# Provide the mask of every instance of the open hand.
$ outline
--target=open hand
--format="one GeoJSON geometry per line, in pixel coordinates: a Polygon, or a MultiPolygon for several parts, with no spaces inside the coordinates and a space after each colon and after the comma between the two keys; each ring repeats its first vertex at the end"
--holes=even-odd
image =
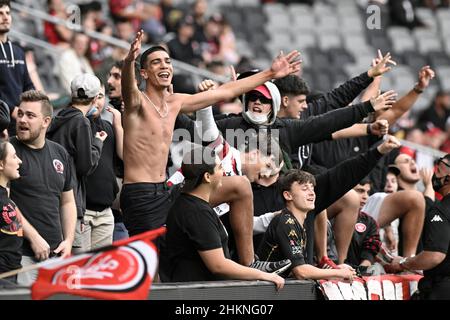
{"type": "Polygon", "coordinates": [[[397,63],[390,58],[392,58],[390,53],[389,52],[383,57],[381,52],[382,51],[378,50],[378,60],[377,58],[378,63],[370,69],[369,69],[368,73],[369,77],[376,77],[382,75],[387,72],[391,70],[392,68],[387,66],[388,62],[389,63],[393,65],[397,65],[397,63]]]}
{"type": "Polygon", "coordinates": [[[299,51],[294,50],[285,56],[281,50],[280,54],[272,61],[271,70],[273,73],[273,78],[278,79],[297,72],[299,72],[302,61],[298,59],[300,55],[299,51]]]}
{"type": "Polygon", "coordinates": [[[126,58],[124,58],[130,61],[135,61],[139,55],[141,50],[142,40],[144,33],[143,29],[142,31],[141,29],[136,35],[135,39],[134,40],[131,44],[130,49],[126,58]]]}
{"type": "Polygon", "coordinates": [[[391,108],[392,106],[396,101],[397,94],[395,91],[391,90],[381,94],[379,92],[378,96],[371,99],[370,100],[371,104],[375,111],[391,108]]]}

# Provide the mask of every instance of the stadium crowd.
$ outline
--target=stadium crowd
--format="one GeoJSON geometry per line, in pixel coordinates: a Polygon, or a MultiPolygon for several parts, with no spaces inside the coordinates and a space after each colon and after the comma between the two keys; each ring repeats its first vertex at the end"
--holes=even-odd
{"type": "MultiPolygon", "coordinates": [[[[418,286],[421,299],[450,299],[450,151],[450,93],[439,89],[431,105],[414,119],[410,113],[419,98],[436,80],[436,72],[428,65],[419,66],[414,84],[399,96],[394,90],[381,90],[384,78],[399,66],[394,55],[379,49],[367,63],[367,70],[325,93],[310,86],[302,76],[305,65],[300,51],[280,52],[266,68],[256,68],[248,57],[239,55],[233,28],[219,11],[207,15],[208,1],[198,0],[188,5],[175,5],[172,0],[156,2],[108,0],[109,17],[103,16],[105,2],[94,1],[80,5],[82,30],[112,35],[131,44],[128,51],[62,25],[45,22],[43,28],[46,41],[62,50],[56,66],[62,91],[45,93],[32,51],[25,51],[8,37],[12,24],[10,0],[0,0],[0,42],[2,49],[0,64],[0,187],[2,210],[0,221],[0,274],[56,257],[98,249],[118,240],[166,225],[168,233],[156,242],[160,251],[159,277],[162,282],[176,282],[232,279],[272,281],[280,290],[286,278],[353,280],[356,276],[416,272],[424,275],[418,286]],[[185,75],[175,75],[172,58],[231,79],[221,84],[207,78],[194,86],[185,75]],[[420,152],[401,145],[399,137],[445,152],[440,159],[427,158],[420,152]],[[65,97],[69,97],[65,107],[53,109],[65,97]]],[[[392,23],[414,28],[426,25],[415,16],[413,1],[388,1],[392,23]],[[393,4],[403,2],[401,9],[393,4]]],[[[4,281],[30,286],[36,279],[37,269],[7,277],[4,281]]],[[[63,0],[47,0],[48,14],[64,19],[69,19],[63,0]]],[[[429,8],[448,7],[448,1],[423,1],[429,8]]],[[[361,6],[383,1],[361,1],[361,6]]]]}

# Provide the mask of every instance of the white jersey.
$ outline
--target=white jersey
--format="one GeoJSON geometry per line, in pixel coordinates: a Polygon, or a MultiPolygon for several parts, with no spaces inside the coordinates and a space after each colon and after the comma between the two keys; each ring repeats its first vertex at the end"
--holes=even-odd
{"type": "MultiPolygon", "coordinates": [[[[210,144],[209,147],[213,149],[221,161],[224,176],[241,176],[242,174],[240,152],[235,148],[229,145],[229,143],[220,136],[217,140],[210,144]]],[[[166,185],[170,186],[182,183],[184,179],[181,169],[178,169],[168,180],[166,185]]],[[[220,216],[230,211],[229,205],[227,203],[223,203],[214,208],[214,210],[218,216],[220,216]]]]}

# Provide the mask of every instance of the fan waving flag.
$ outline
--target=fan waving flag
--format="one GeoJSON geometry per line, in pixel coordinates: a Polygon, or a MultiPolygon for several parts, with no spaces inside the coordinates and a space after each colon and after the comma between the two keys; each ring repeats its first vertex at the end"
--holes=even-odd
{"type": "Polygon", "coordinates": [[[147,299],[152,281],[158,265],[158,256],[156,247],[152,241],[167,231],[163,227],[158,229],[146,232],[127,239],[115,242],[112,245],[89,252],[55,260],[47,263],[39,269],[38,277],[31,289],[33,299],[45,299],[54,294],[63,293],[99,299],[125,299],[130,300],[147,299]]]}

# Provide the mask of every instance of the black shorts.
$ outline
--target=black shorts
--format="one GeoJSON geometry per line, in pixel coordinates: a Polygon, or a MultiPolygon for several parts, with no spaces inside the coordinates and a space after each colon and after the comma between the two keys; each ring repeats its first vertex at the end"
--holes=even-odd
{"type": "Polygon", "coordinates": [[[180,189],[179,184],[168,188],[166,183],[133,183],[123,185],[120,197],[120,204],[123,216],[124,223],[131,236],[162,227],[166,222],[168,212],[173,203],[180,193],[180,189]]]}

